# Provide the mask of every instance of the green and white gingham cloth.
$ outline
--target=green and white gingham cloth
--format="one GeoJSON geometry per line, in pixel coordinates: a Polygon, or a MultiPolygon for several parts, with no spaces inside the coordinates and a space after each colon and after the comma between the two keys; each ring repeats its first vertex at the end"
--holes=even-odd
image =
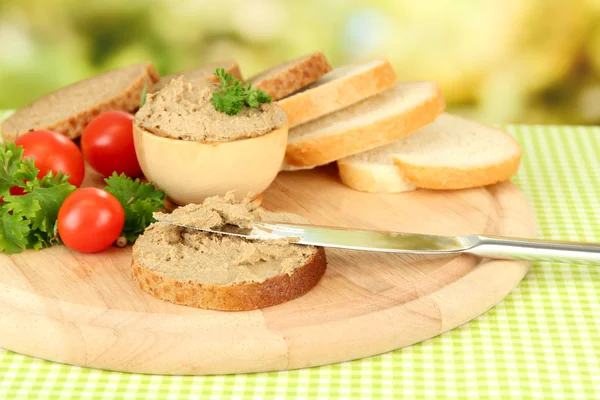
{"type": "MultiPolygon", "coordinates": [[[[521,284],[502,302],[485,314],[459,328],[424,342],[386,354],[346,363],[301,370],[244,375],[183,377],[138,375],[94,370],[58,364],[0,350],[0,399],[102,399],[106,398],[205,399],[231,398],[238,399],[341,399],[446,398],[585,399],[600,398],[600,267],[540,263],[534,265],[521,284]]],[[[543,238],[600,242],[600,128],[537,126],[512,126],[507,129],[517,137],[524,149],[523,165],[516,180],[534,206],[543,238]]]]}

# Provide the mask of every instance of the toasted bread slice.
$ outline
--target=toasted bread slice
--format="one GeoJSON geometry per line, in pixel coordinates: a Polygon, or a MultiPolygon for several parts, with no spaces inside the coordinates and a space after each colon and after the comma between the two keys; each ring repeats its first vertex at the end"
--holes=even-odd
{"type": "Polygon", "coordinates": [[[443,114],[434,122],[406,137],[388,145],[338,161],[340,176],[345,184],[357,190],[372,192],[401,192],[417,187],[433,189],[459,189],[483,186],[510,179],[518,171],[521,155],[521,147],[508,133],[454,115],[443,114]]]}
{"type": "Polygon", "coordinates": [[[169,75],[162,77],[156,85],[154,85],[153,91],[157,91],[161,89],[174,79],[180,76],[185,78],[186,82],[190,82],[206,80],[213,82],[219,82],[218,78],[214,75],[216,68],[223,68],[227,72],[231,74],[239,80],[243,81],[241,73],[238,64],[234,61],[229,60],[206,64],[196,68],[169,75]]]}
{"type": "Polygon", "coordinates": [[[331,68],[324,55],[320,52],[317,52],[286,62],[265,71],[247,80],[255,87],[261,89],[270,95],[273,101],[278,100],[290,95],[299,90],[309,85],[331,70],[331,68]]]}
{"type": "Polygon", "coordinates": [[[444,101],[438,86],[433,82],[417,82],[399,83],[377,95],[337,112],[299,126],[290,130],[286,154],[286,163],[295,166],[315,166],[324,164],[387,144],[406,136],[434,120],[445,109],[444,101]]]}
{"type": "Polygon", "coordinates": [[[23,108],[18,110],[1,124],[0,129],[5,140],[12,141],[16,139],[18,135],[33,130],[51,130],[62,134],[72,139],[80,136],[87,125],[97,116],[101,113],[112,110],[118,110],[130,112],[136,111],[140,105],[141,94],[145,85],[150,89],[159,80],[159,76],[151,63],[146,62],[110,71],[102,74],[73,84],[46,95],[23,108]]]}
{"type": "Polygon", "coordinates": [[[378,60],[370,62],[337,68],[324,75],[315,82],[295,94],[278,101],[278,105],[285,110],[288,115],[288,120],[291,128],[337,111],[377,94],[390,87],[396,82],[396,76],[390,63],[386,60],[378,60]]]}

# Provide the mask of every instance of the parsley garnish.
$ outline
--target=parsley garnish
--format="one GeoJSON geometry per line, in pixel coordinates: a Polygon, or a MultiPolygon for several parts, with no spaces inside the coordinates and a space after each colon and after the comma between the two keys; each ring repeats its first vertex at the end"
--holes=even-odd
{"type": "Polygon", "coordinates": [[[143,86],[140,98],[140,108],[144,106],[145,105],[148,91],[148,81],[146,81],[143,86]]]}
{"type": "Polygon", "coordinates": [[[259,108],[262,103],[269,103],[272,101],[271,97],[263,91],[255,88],[249,83],[245,86],[231,74],[227,73],[223,68],[217,68],[215,74],[219,79],[221,83],[221,88],[212,95],[211,102],[214,106],[216,110],[224,113],[228,115],[236,115],[242,110],[244,106],[255,108],[259,108]]]}
{"type": "Polygon", "coordinates": [[[68,176],[61,173],[54,175],[50,171],[40,179],[37,175],[39,171],[31,158],[23,159],[23,148],[12,143],[0,144],[0,195],[3,199],[0,209],[0,252],[17,253],[25,249],[38,249],[60,243],[57,231],[57,218],[59,209],[66,197],[74,191],[75,187],[68,183],[68,176]],[[9,195],[11,187],[18,187],[24,190],[25,194],[18,196],[9,195]]]}
{"type": "Polygon", "coordinates": [[[167,195],[160,190],[156,189],[152,183],[143,183],[138,179],[133,180],[123,174],[119,175],[113,172],[113,175],[104,180],[107,184],[105,190],[115,196],[119,201],[123,207],[125,212],[125,224],[121,235],[125,237],[129,242],[133,243],[137,238],[152,223],[156,221],[151,214],[163,208],[163,202],[167,195]]]}

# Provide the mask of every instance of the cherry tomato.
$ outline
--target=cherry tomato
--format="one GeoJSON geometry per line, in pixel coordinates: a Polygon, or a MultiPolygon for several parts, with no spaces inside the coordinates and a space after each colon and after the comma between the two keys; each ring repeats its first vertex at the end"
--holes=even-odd
{"type": "Polygon", "coordinates": [[[84,131],[81,141],[82,150],[85,158],[93,169],[106,177],[110,176],[113,172],[122,173],[130,177],[135,177],[141,175],[141,169],[135,151],[133,135],[133,115],[119,111],[110,111],[100,115],[89,124],[84,131]]]}
{"type": "MultiPolygon", "coordinates": [[[[19,196],[25,194],[25,190],[23,188],[16,186],[12,187],[9,190],[10,195],[15,196],[19,196]]],[[[4,203],[4,198],[2,197],[0,197],[0,204],[4,203]]]]}
{"type": "Polygon", "coordinates": [[[43,177],[49,170],[56,174],[60,171],[69,176],[69,182],[78,188],[84,179],[85,169],[84,160],[80,150],[74,142],[65,136],[55,132],[49,131],[33,131],[20,136],[15,142],[15,144],[24,147],[23,158],[33,158],[35,166],[40,170],[38,177],[43,177]]]}
{"type": "Polygon", "coordinates": [[[111,246],[119,237],[124,225],[125,216],[123,208],[117,199],[112,195],[103,190],[95,188],[84,188],[77,190],[67,197],[60,209],[58,215],[58,232],[65,245],[71,249],[86,253],[93,253],[101,251],[111,246]]]}
{"type": "Polygon", "coordinates": [[[25,190],[23,188],[16,186],[12,187],[9,190],[10,195],[15,196],[19,196],[25,194],[25,190]]]}

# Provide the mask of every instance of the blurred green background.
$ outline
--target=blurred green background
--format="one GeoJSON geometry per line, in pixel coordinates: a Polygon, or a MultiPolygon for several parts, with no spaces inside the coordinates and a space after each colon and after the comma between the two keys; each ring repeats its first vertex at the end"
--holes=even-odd
{"type": "Polygon", "coordinates": [[[392,60],[400,79],[430,79],[440,82],[450,109],[492,123],[520,122],[533,123],[600,124],[600,0],[268,0],[172,1],[162,0],[92,1],[70,0],[34,0],[14,1],[0,0],[0,108],[14,108],[24,105],[40,95],[72,82],[112,68],[144,60],[153,60],[160,73],[170,73],[206,62],[232,58],[237,60],[245,77],[284,60],[317,50],[323,51],[334,66],[382,57],[392,60]]]}

